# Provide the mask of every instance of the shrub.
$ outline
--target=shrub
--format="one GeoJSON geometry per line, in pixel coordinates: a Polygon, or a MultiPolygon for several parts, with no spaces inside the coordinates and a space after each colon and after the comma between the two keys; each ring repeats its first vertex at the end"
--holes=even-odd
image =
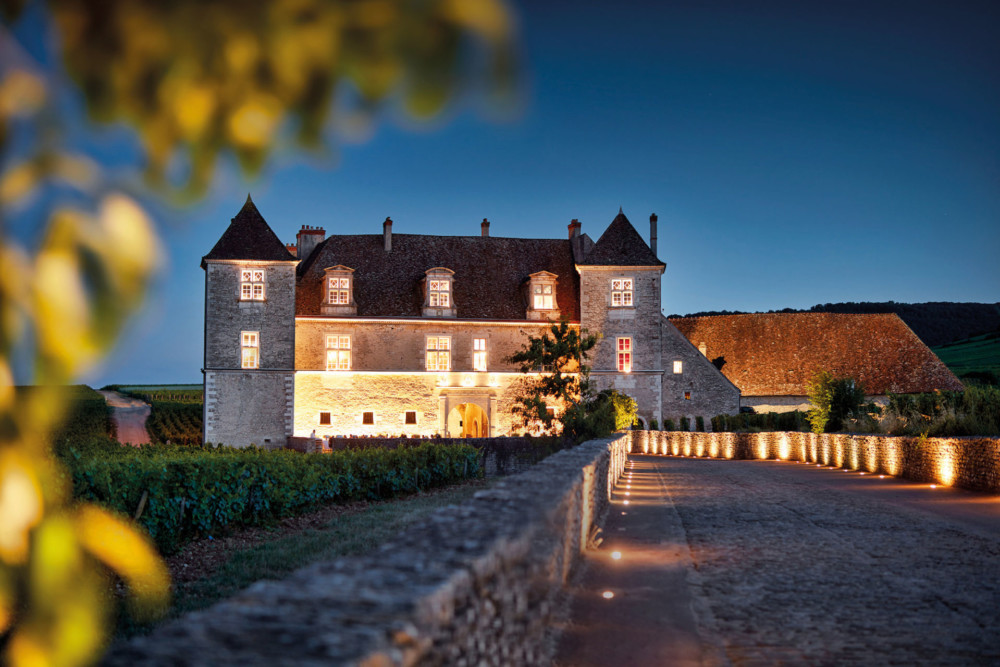
{"type": "Polygon", "coordinates": [[[663,429],[665,431],[676,431],[675,424],[672,419],[665,419],[663,429]]]}
{"type": "Polygon", "coordinates": [[[655,419],[651,419],[650,424],[650,430],[657,431],[659,430],[659,424],[658,420],[654,418],[655,419]]]}
{"type": "Polygon", "coordinates": [[[688,416],[682,416],[680,419],[680,426],[679,431],[690,431],[690,422],[688,416]]]}
{"type": "Polygon", "coordinates": [[[807,384],[807,392],[811,408],[807,415],[814,433],[833,432],[840,430],[844,419],[860,414],[864,398],[863,385],[850,378],[836,378],[829,371],[821,370],[812,377],[807,384]]]}
{"type": "Polygon", "coordinates": [[[75,499],[95,502],[131,517],[145,493],[146,501],[140,521],[162,552],[169,554],[190,538],[214,534],[234,527],[263,524],[328,503],[389,497],[481,475],[479,452],[471,446],[431,444],[393,449],[369,449],[305,455],[286,450],[235,449],[204,447],[152,446],[137,448],[117,446],[116,451],[95,442],[86,453],[71,447],[64,457],[69,465],[75,499]]]}
{"type": "Polygon", "coordinates": [[[699,432],[705,432],[705,427],[704,420],[703,416],[696,416],[695,423],[695,430],[699,432]]]}

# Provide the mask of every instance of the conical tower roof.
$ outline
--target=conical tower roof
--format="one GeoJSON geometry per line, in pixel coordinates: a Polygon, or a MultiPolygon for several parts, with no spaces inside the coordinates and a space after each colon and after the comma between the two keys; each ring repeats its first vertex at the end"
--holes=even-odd
{"type": "Polygon", "coordinates": [[[654,254],[620,209],[618,214],[596,243],[585,259],[581,264],[595,266],[666,266],[654,254]]]}
{"type": "Polygon", "coordinates": [[[248,194],[246,202],[217,243],[208,254],[202,258],[202,267],[204,268],[206,260],[246,260],[269,261],[297,261],[291,254],[263,218],[248,194]]]}

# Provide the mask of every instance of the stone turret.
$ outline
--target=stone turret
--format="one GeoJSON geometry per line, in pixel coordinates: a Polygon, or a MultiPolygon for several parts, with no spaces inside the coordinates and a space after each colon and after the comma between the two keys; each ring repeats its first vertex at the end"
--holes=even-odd
{"type": "Polygon", "coordinates": [[[248,195],[246,202],[211,251],[203,257],[201,264],[206,273],[204,363],[204,441],[235,446],[284,446],[286,436],[291,435],[295,334],[295,272],[298,261],[272,231],[248,195]]]}

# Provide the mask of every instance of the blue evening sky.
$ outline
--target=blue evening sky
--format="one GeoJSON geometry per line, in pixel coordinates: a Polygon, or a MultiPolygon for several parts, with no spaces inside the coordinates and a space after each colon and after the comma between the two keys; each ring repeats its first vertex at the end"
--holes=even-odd
{"type": "Polygon", "coordinates": [[[713,310],[765,310],[841,301],[998,301],[1000,283],[1000,2],[943,1],[729,2],[694,0],[687,2],[523,2],[517,7],[524,64],[524,100],[514,116],[500,121],[471,102],[426,127],[386,116],[367,140],[340,143],[335,161],[281,160],[251,184],[223,168],[208,199],[190,210],[157,209],[169,250],[167,266],[147,305],[105,367],[84,380],[99,386],[107,382],[201,382],[204,274],[198,265],[251,192],[260,211],[283,240],[292,241],[301,224],[322,226],[330,233],[380,233],[382,219],[392,216],[396,233],[478,235],[481,218],[489,217],[493,236],[565,237],[569,219],[578,218],[595,241],[621,207],[645,239],[651,211],[659,215],[659,255],[666,264],[662,303],[666,314],[713,310]]]}

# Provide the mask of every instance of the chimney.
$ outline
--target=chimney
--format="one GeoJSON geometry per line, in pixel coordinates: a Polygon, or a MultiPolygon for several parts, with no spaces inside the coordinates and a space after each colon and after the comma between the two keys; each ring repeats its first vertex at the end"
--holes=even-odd
{"type": "Polygon", "coordinates": [[[657,254],[657,224],[658,218],[656,214],[652,213],[649,218],[650,222],[650,248],[655,257],[657,254]]]}
{"type": "Polygon", "coordinates": [[[298,247],[296,243],[286,243],[285,246],[287,250],[291,255],[296,256],[298,251],[298,247]]]}
{"type": "Polygon", "coordinates": [[[481,237],[489,237],[489,230],[490,224],[488,219],[484,218],[481,224],[481,237]]]}
{"type": "Polygon", "coordinates": [[[393,223],[390,217],[387,217],[383,224],[384,248],[385,252],[391,252],[392,246],[392,225],[393,223]]]}
{"type": "Polygon", "coordinates": [[[325,236],[325,229],[318,227],[314,227],[307,225],[303,225],[297,235],[297,248],[296,257],[304,261],[316,246],[324,240],[325,236]]]}
{"type": "Polygon", "coordinates": [[[569,238],[570,240],[579,237],[582,225],[578,219],[572,219],[571,223],[568,224],[569,238]]]}

